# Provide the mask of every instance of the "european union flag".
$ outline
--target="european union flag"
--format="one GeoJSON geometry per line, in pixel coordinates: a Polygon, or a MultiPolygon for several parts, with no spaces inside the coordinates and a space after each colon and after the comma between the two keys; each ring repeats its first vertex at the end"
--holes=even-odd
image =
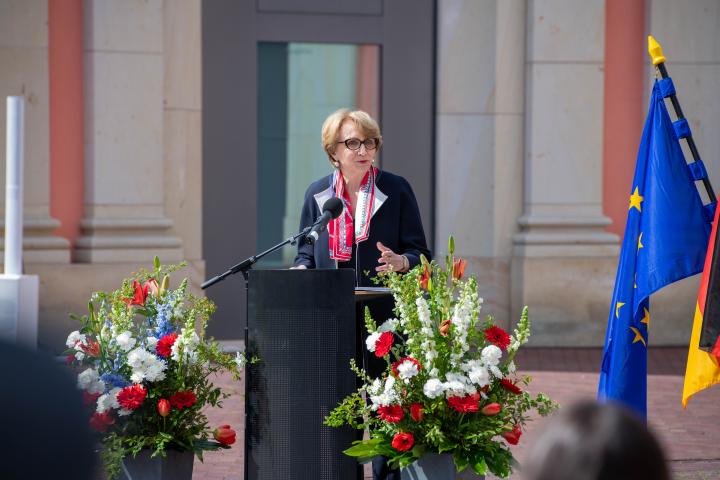
{"type": "Polygon", "coordinates": [[[673,124],[668,114],[657,80],[653,88],[650,106],[639,149],[634,177],[629,199],[629,209],[609,316],[597,397],[621,402],[646,417],[648,328],[650,323],[649,296],[664,286],[702,271],[711,227],[711,219],[707,215],[680,147],[673,124]]]}

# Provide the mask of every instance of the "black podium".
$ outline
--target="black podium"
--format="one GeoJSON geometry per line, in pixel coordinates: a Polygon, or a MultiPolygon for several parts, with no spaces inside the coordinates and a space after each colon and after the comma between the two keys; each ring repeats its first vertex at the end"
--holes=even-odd
{"type": "Polygon", "coordinates": [[[323,419],[344,397],[356,390],[356,379],[348,365],[356,353],[356,335],[354,290],[355,280],[354,271],[350,269],[332,270],[249,270],[248,286],[247,352],[260,358],[260,362],[248,366],[246,376],[246,478],[252,480],[357,479],[357,461],[341,453],[356,439],[356,432],[349,427],[340,429],[323,426],[323,419]]]}

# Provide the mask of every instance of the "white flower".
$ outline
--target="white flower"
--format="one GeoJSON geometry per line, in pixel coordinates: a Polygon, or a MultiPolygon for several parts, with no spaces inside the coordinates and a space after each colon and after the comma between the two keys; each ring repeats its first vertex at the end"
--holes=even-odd
{"type": "Polygon", "coordinates": [[[119,409],[120,406],[117,400],[117,394],[123,389],[116,387],[111,390],[107,393],[100,396],[97,400],[96,412],[101,414],[104,413],[111,408],[119,409]]]}
{"type": "Polygon", "coordinates": [[[236,352],[235,362],[239,370],[242,370],[245,366],[247,362],[247,359],[244,353],[238,352],[236,352]]]}
{"type": "Polygon", "coordinates": [[[476,393],[477,391],[476,387],[471,382],[469,378],[465,375],[449,372],[445,375],[447,380],[444,384],[444,388],[448,396],[463,396],[476,393]]]}
{"type": "MultiPolygon", "coordinates": [[[[388,406],[398,402],[398,397],[397,392],[394,390],[395,378],[391,376],[386,380],[383,392],[379,394],[371,395],[370,400],[372,404],[372,409],[375,410],[381,406],[388,406]]],[[[376,394],[382,385],[379,379],[372,383],[374,384],[369,388],[374,389],[376,394]]]]}
{"type": "Polygon", "coordinates": [[[199,344],[200,340],[197,334],[194,330],[188,330],[183,328],[180,334],[174,343],[171,349],[171,356],[173,360],[180,361],[181,353],[183,354],[184,360],[191,364],[197,362],[197,354],[195,350],[199,344]]]}
{"type": "Polygon", "coordinates": [[[105,389],[105,385],[103,381],[99,379],[99,375],[97,370],[89,368],[78,374],[77,384],[78,388],[86,391],[91,394],[103,393],[105,389]]]}
{"type": "Polygon", "coordinates": [[[410,360],[406,360],[398,365],[397,369],[399,378],[404,380],[408,380],[415,376],[419,373],[418,365],[410,360]]]}
{"type": "Polygon", "coordinates": [[[508,365],[507,367],[509,375],[515,373],[516,370],[516,366],[513,360],[508,365]]]}
{"type": "Polygon", "coordinates": [[[127,363],[132,369],[131,380],[135,383],[140,383],[145,380],[152,382],[158,381],[165,378],[165,370],[167,366],[166,362],[142,348],[137,348],[128,353],[127,363]]]}
{"type": "Polygon", "coordinates": [[[376,345],[377,340],[380,338],[382,332],[376,332],[369,335],[366,340],[366,346],[368,351],[373,352],[375,351],[376,345]]]}
{"type": "Polygon", "coordinates": [[[423,391],[426,396],[431,399],[434,399],[440,396],[444,393],[444,387],[443,382],[436,378],[431,378],[424,384],[423,391]]]}
{"type": "Polygon", "coordinates": [[[494,345],[489,345],[482,350],[481,357],[483,363],[489,366],[496,366],[499,362],[502,355],[502,350],[498,347],[494,345]]]}
{"type": "Polygon", "coordinates": [[[380,326],[377,331],[381,333],[384,332],[395,332],[397,327],[399,323],[399,320],[395,318],[392,318],[387,320],[381,325],[380,326]]]}
{"type": "Polygon", "coordinates": [[[425,299],[421,296],[416,299],[416,303],[418,316],[420,323],[426,326],[430,326],[431,324],[430,312],[429,308],[425,299]]]}
{"type": "Polygon", "coordinates": [[[66,342],[66,346],[69,348],[73,348],[79,343],[86,343],[86,336],[78,331],[72,331],[68,336],[66,342]]]}
{"type": "Polygon", "coordinates": [[[153,349],[154,351],[158,341],[157,337],[150,336],[146,338],[147,349],[152,351],[153,349]]]}
{"type": "Polygon", "coordinates": [[[378,378],[373,381],[373,382],[368,388],[368,392],[372,395],[377,395],[382,387],[382,383],[380,379],[378,378]]]}
{"type": "Polygon", "coordinates": [[[126,416],[130,415],[133,411],[134,410],[124,409],[119,409],[118,411],[118,415],[121,416],[126,416]]]}
{"type": "Polygon", "coordinates": [[[479,387],[483,387],[489,384],[490,380],[490,376],[487,369],[480,366],[472,369],[468,373],[468,377],[473,383],[478,385],[479,387]]]}
{"type": "Polygon", "coordinates": [[[136,341],[132,336],[131,332],[125,331],[116,336],[116,341],[118,345],[123,351],[127,352],[133,349],[136,343],[136,341]]]}

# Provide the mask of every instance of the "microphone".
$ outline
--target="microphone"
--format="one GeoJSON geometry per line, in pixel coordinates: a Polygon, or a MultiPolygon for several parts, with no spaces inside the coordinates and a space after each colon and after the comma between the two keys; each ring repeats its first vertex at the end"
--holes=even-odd
{"type": "Polygon", "coordinates": [[[342,201],[336,197],[332,197],[325,202],[323,206],[323,212],[313,226],[310,232],[306,237],[306,242],[309,244],[314,244],[318,239],[320,234],[326,227],[330,220],[334,219],[340,216],[344,207],[342,201]]]}

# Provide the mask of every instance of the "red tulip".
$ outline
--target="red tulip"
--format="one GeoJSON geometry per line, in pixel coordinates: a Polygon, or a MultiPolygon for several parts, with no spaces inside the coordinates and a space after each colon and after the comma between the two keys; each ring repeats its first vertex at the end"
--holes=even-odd
{"type": "Polygon", "coordinates": [[[160,399],[157,406],[158,412],[162,417],[166,417],[170,414],[171,406],[169,400],[165,399],[160,399]]]}
{"type": "Polygon", "coordinates": [[[454,279],[458,280],[462,279],[466,265],[466,260],[460,259],[454,259],[453,264],[452,275],[454,279]]]}
{"type": "Polygon", "coordinates": [[[501,434],[509,444],[514,445],[518,445],[520,437],[522,433],[518,425],[515,425],[512,431],[506,431],[501,434]]]}
{"type": "Polygon", "coordinates": [[[492,416],[496,415],[500,412],[502,408],[500,404],[498,403],[491,403],[481,408],[481,413],[487,416],[492,416]]]}
{"type": "Polygon", "coordinates": [[[230,445],[236,442],[236,432],[228,425],[222,425],[214,430],[213,433],[214,438],[219,442],[224,445],[230,445]]]}

